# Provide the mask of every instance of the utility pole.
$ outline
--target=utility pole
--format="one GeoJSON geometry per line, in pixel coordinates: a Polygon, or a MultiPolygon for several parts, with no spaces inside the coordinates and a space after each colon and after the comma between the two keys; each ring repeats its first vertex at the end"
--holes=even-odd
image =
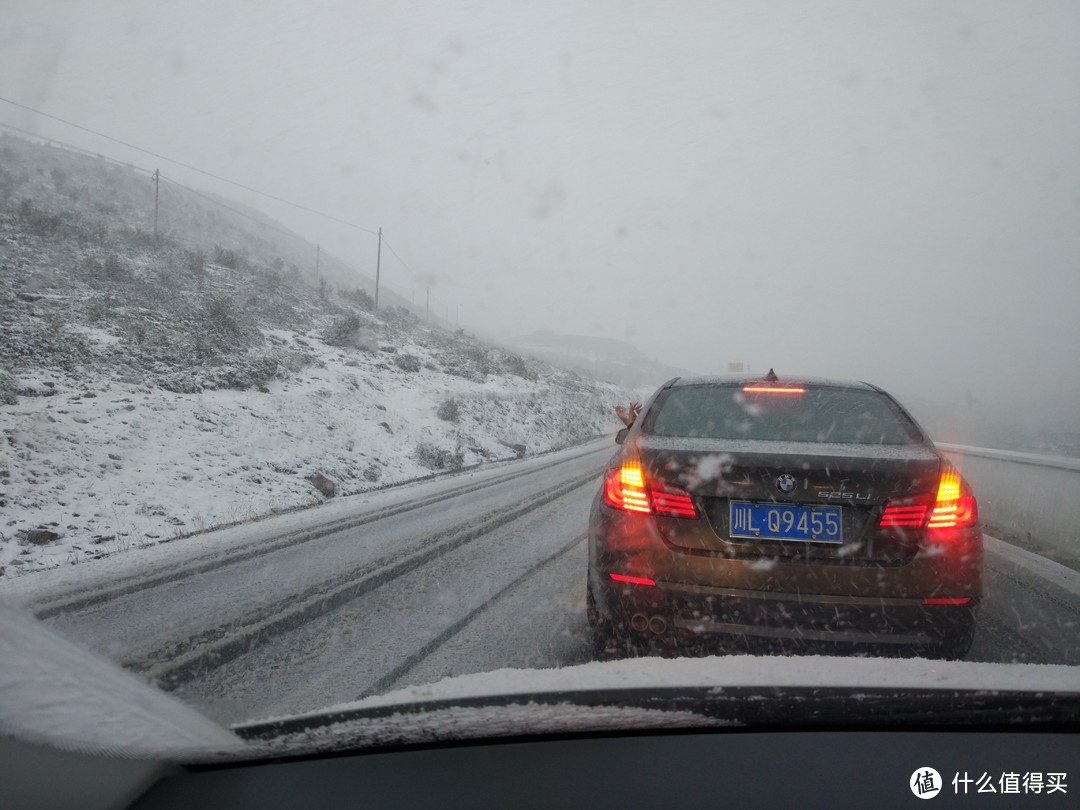
{"type": "Polygon", "coordinates": [[[378,232],[377,265],[374,304],[374,310],[378,310],[380,276],[381,256],[381,226],[378,232]]]}
{"type": "Polygon", "coordinates": [[[317,243],[316,248],[315,275],[317,283],[319,279],[320,269],[320,260],[321,246],[317,243]]]}
{"type": "Polygon", "coordinates": [[[155,184],[155,198],[154,221],[154,237],[156,242],[159,233],[158,224],[159,198],[159,184],[160,174],[159,169],[155,169],[153,177],[155,184]]]}

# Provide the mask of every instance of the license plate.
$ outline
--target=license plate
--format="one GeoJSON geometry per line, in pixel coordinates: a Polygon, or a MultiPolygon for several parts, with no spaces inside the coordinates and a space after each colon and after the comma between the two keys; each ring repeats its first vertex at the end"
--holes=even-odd
{"type": "Polygon", "coordinates": [[[730,501],[729,533],[731,538],[748,539],[763,539],[831,543],[838,544],[842,542],[841,506],[805,506],[786,504],[730,501]]]}

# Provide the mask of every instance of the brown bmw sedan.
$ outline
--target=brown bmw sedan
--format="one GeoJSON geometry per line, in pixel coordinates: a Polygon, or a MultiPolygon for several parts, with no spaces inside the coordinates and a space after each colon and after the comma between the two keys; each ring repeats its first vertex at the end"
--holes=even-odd
{"type": "Polygon", "coordinates": [[[772,371],[764,377],[678,378],[663,385],[646,404],[635,423],[616,437],[621,446],[609,466],[592,508],[589,536],[588,613],[598,655],[631,655],[650,650],[685,650],[723,639],[766,640],[782,645],[836,642],[904,650],[935,657],[963,658],[971,644],[981,589],[982,543],[976,500],[965,481],[914,420],[889,394],[871,384],[810,378],[780,379],[772,371]]]}

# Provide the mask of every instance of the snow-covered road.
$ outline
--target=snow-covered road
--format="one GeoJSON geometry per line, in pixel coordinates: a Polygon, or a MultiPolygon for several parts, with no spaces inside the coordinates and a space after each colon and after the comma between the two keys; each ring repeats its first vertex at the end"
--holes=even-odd
{"type": "MultiPolygon", "coordinates": [[[[214,539],[201,554],[196,548],[105,581],[70,582],[46,596],[38,593],[29,607],[64,634],[149,677],[214,718],[229,723],[314,710],[407,685],[431,683],[445,677],[508,667],[544,669],[592,660],[584,612],[587,510],[612,445],[604,440],[541,457],[383,491],[236,529],[231,542],[214,539]]],[[[1075,576],[1052,582],[1053,564],[988,539],[986,596],[970,661],[1080,664],[1080,587],[1075,576]]]]}

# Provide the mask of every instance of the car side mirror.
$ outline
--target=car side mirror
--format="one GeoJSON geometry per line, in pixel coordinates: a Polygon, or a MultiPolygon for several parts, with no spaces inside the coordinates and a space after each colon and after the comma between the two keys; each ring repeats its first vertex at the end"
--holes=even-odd
{"type": "Polygon", "coordinates": [[[629,432],[629,428],[624,427],[617,432],[615,436],[615,442],[620,445],[624,442],[629,432]]]}

